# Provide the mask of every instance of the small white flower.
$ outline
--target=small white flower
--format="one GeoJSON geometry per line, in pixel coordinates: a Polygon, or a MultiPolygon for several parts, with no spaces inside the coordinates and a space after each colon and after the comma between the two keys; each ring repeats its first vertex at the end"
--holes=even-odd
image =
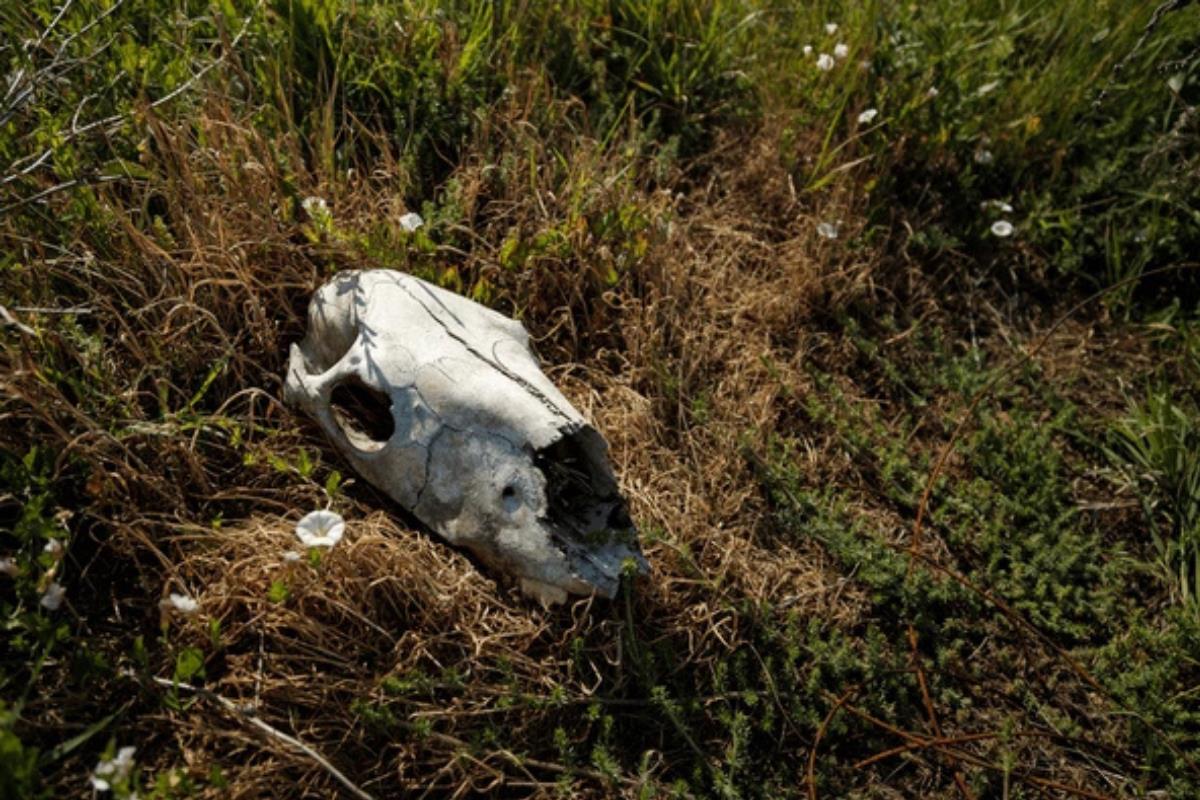
{"type": "Polygon", "coordinates": [[[832,35],[837,32],[839,27],[837,23],[830,22],[825,24],[824,29],[828,35],[832,35]]]}
{"type": "Polygon", "coordinates": [[[109,791],[112,783],[121,781],[127,778],[133,768],[133,755],[136,749],[133,745],[121,748],[116,756],[112,759],[99,761],[91,776],[92,787],[98,791],[109,791]]]}
{"type": "Polygon", "coordinates": [[[55,611],[60,607],[65,595],[65,589],[62,585],[55,581],[49,585],[41,597],[40,602],[41,606],[51,611],[55,611]]]}
{"type": "Polygon", "coordinates": [[[868,108],[860,113],[857,118],[857,122],[860,124],[870,124],[875,119],[878,114],[878,110],[874,108],[868,108]]]}
{"type": "Polygon", "coordinates": [[[1013,213],[1013,208],[1009,203],[998,200],[988,200],[980,203],[980,207],[981,211],[995,210],[1004,213],[1013,213]]]}
{"type": "Polygon", "coordinates": [[[834,56],[839,59],[842,59],[847,57],[849,53],[849,47],[843,43],[838,43],[834,48],[834,56]]]}
{"type": "Polygon", "coordinates": [[[14,559],[10,557],[0,558],[0,573],[14,578],[20,574],[20,568],[14,559]]]}
{"type": "Polygon", "coordinates": [[[63,551],[63,546],[60,540],[56,539],[51,539],[44,545],[43,552],[48,554],[57,559],[60,557],[63,551]]]}
{"type": "Polygon", "coordinates": [[[994,157],[991,151],[986,149],[980,149],[975,152],[974,157],[975,162],[981,165],[987,165],[993,163],[994,157]]]}
{"type": "Polygon", "coordinates": [[[194,599],[188,595],[177,593],[171,593],[167,599],[160,604],[165,610],[173,609],[182,614],[189,615],[195,613],[199,607],[199,603],[194,599]]]}
{"type": "Polygon", "coordinates": [[[282,554],[283,561],[287,563],[294,563],[298,562],[302,559],[302,555],[298,552],[293,550],[288,550],[282,554]]]}
{"type": "Polygon", "coordinates": [[[822,222],[817,225],[817,233],[824,238],[832,240],[836,240],[839,235],[839,223],[822,222]]]}
{"type": "Polygon", "coordinates": [[[1173,93],[1177,94],[1182,90],[1184,81],[1183,75],[1180,73],[1176,73],[1169,78],[1167,82],[1168,87],[1173,93]]]}
{"type": "Polygon", "coordinates": [[[935,87],[930,86],[926,93],[926,94],[930,99],[935,98],[939,95],[939,90],[935,87]]]}
{"type": "Polygon", "coordinates": [[[339,514],[328,510],[318,510],[310,513],[300,520],[296,527],[295,532],[297,536],[306,547],[334,547],[344,535],[345,521],[339,514]]]}
{"type": "Polygon", "coordinates": [[[818,56],[816,64],[818,68],[823,71],[830,71],[834,66],[834,61],[833,57],[826,53],[822,53],[818,56]]]}
{"type": "Polygon", "coordinates": [[[399,223],[402,229],[407,232],[413,232],[424,226],[424,220],[420,215],[414,212],[409,212],[399,217],[399,223]]]}
{"type": "Polygon", "coordinates": [[[1005,220],[998,220],[992,224],[990,229],[993,235],[1002,238],[1008,237],[1013,233],[1014,229],[1013,225],[1009,222],[1005,220]]]}
{"type": "Polygon", "coordinates": [[[329,213],[327,202],[322,198],[317,196],[308,196],[302,200],[302,207],[308,216],[315,218],[327,216],[329,213]]]}
{"type": "Polygon", "coordinates": [[[802,49],[803,55],[807,57],[811,55],[813,51],[812,45],[804,45],[802,49]]]}
{"type": "Polygon", "coordinates": [[[136,751],[136,747],[132,746],[121,747],[113,762],[121,775],[127,775],[132,767],[132,756],[136,751]]]}

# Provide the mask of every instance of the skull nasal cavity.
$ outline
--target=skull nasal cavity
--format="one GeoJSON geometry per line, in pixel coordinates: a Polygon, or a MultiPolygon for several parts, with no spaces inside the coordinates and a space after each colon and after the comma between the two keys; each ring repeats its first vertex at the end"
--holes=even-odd
{"type": "Polygon", "coordinates": [[[331,393],[331,404],[337,423],[352,444],[360,449],[379,450],[393,436],[395,424],[391,411],[391,400],[386,394],[367,385],[356,377],[352,376],[337,385],[331,393]]]}

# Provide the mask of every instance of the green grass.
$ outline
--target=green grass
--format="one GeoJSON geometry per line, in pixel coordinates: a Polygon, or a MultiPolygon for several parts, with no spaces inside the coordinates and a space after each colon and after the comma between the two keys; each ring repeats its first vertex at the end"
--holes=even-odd
{"type": "Polygon", "coordinates": [[[1198,334],[1200,7],[1184,2],[1147,28],[1158,3],[1068,0],[806,3],[765,0],[407,0],[403,2],[30,0],[0,8],[0,301],[17,323],[0,329],[0,553],[15,574],[0,577],[0,799],[85,792],[88,773],[138,736],[136,765],[115,792],[158,798],[336,790],[327,775],[296,755],[232,745],[216,733],[239,723],[184,689],[158,691],[156,677],[237,693],[266,682],[261,718],[319,744],[343,771],[385,797],[405,778],[447,793],[501,775],[513,791],[693,797],[924,796],[1033,797],[1073,789],[1186,798],[1200,792],[1200,721],[1193,702],[1200,660],[1200,338],[1198,334]],[[361,520],[381,504],[278,400],[280,370],[312,288],[335,270],[366,266],[406,270],[527,321],[560,379],[583,383],[642,437],[619,445],[663,592],[641,587],[611,604],[546,614],[489,588],[484,615],[421,587],[426,567],[474,588],[473,564],[425,560],[400,588],[370,557],[328,556],[246,574],[236,535],[309,506],[332,504],[361,520]],[[164,617],[157,602],[185,584],[224,593],[201,623],[164,617]],[[787,598],[753,580],[771,555],[808,580],[787,598]],[[67,590],[58,610],[42,603],[56,583],[67,590]],[[836,241],[816,234],[819,222],[842,223],[836,241]],[[413,233],[398,222],[416,210],[427,224],[413,233]],[[808,283],[780,281],[800,261],[808,283]],[[730,486],[743,504],[721,516],[730,486]]]}
{"type": "MultiPolygon", "coordinates": [[[[13,7],[2,22],[14,42],[42,41],[38,50],[12,46],[5,53],[9,74],[20,75],[6,103],[0,157],[13,199],[26,200],[56,186],[139,181],[146,142],[135,129],[156,116],[185,113],[213,89],[255,110],[255,125],[291,141],[276,154],[286,174],[311,169],[327,178],[383,160],[411,207],[446,205],[455,224],[451,174],[469,157],[498,163],[501,181],[520,181],[521,166],[505,167],[492,120],[521,106],[552,151],[559,137],[589,137],[603,143],[626,141],[666,162],[700,153],[720,127],[769,112],[787,125],[779,156],[799,191],[819,195],[846,181],[871,189],[870,223],[904,235],[924,258],[945,258],[967,247],[998,278],[1008,269],[1078,276],[1100,286],[1154,272],[1142,289],[1160,298],[1183,288],[1195,293],[1194,273],[1182,267],[1197,247],[1195,136],[1184,110],[1200,80],[1192,44],[1200,30],[1193,8],[1170,13],[1139,43],[1154,4],[1059,2],[975,0],[966,3],[809,5],[733,2],[681,3],[573,2],[553,5],[510,2],[417,2],[392,5],[291,1],[265,4],[223,3],[201,11],[166,2],[139,4],[104,15],[105,3],[75,3],[45,38],[40,36],[56,7],[49,3],[13,7]],[[997,214],[978,210],[987,201],[1010,202],[1020,244],[996,241],[988,231],[997,214]],[[832,52],[839,42],[850,52],[827,73],[815,68],[815,53],[832,52]],[[870,126],[854,121],[868,107],[880,113],[870,126]],[[822,26],[836,17],[839,28],[831,35],[822,26]]],[[[100,213],[85,190],[78,190],[65,222],[100,213]]],[[[51,221],[23,205],[35,229],[51,221]]]]}
{"type": "MultiPolygon", "coordinates": [[[[1044,734],[1093,741],[1091,723],[1056,697],[1056,684],[1077,667],[1104,693],[1111,714],[1131,718],[1130,741],[1138,741],[1150,771],[1182,797],[1192,790],[1186,761],[1200,755],[1199,733],[1186,701],[1194,682],[1196,617],[1188,602],[1164,611],[1146,605],[1145,596],[1131,591],[1150,572],[1146,557],[1162,549],[1138,538],[1118,542],[1071,498],[1081,465],[1102,460],[1076,420],[1077,409],[1046,391],[1035,372],[994,392],[988,405],[1003,412],[978,412],[958,447],[955,474],[935,484],[925,519],[929,533],[944,540],[951,556],[916,560],[880,519],[880,506],[909,517],[919,502],[935,452],[912,452],[912,420],[925,418],[925,397],[899,385],[905,422],[884,424],[872,403],[849,401],[827,382],[805,409],[813,426],[830,430],[864,480],[845,479],[840,487],[813,485],[792,465],[791,448],[783,442],[763,475],[777,507],[780,537],[812,538],[866,591],[871,604],[863,626],[849,633],[810,623],[818,638],[790,674],[774,674],[777,685],[799,685],[805,672],[825,681],[799,705],[814,726],[822,709],[835,714],[832,699],[853,688],[853,703],[884,721],[868,724],[853,716],[830,728],[830,749],[823,774],[832,776],[828,791],[854,780],[837,769],[855,758],[885,749],[896,738],[883,725],[920,729],[926,715],[904,632],[911,625],[921,645],[911,652],[926,663],[934,707],[990,720],[998,735],[993,764],[1007,764],[1015,730],[1036,719],[1044,734]],[[988,693],[998,693],[1032,714],[1028,720],[989,705],[988,693]],[[1018,649],[1048,647],[1035,670],[1018,649]],[[1047,683],[1036,669],[1060,674],[1047,683]]],[[[965,403],[991,371],[974,366],[981,353],[940,360],[905,376],[918,387],[959,397],[945,425],[966,415],[965,403]]],[[[1158,421],[1127,420],[1122,430],[1142,445],[1162,432],[1158,421]]],[[[983,796],[998,794],[1009,778],[1000,771],[975,775],[973,790],[983,796]]],[[[1178,579],[1167,570],[1163,584],[1174,587],[1178,579]]],[[[1186,548],[1186,537],[1166,539],[1186,548]]],[[[1196,497],[1186,488],[1173,496],[1196,497]]],[[[1176,525],[1182,518],[1164,509],[1176,525]]]]}
{"type": "MultiPolygon", "coordinates": [[[[1113,424],[1109,458],[1122,472],[1137,495],[1153,542],[1158,564],[1178,598],[1193,614],[1200,612],[1200,454],[1200,430],[1197,425],[1200,415],[1193,402],[1177,401],[1172,386],[1161,384],[1148,388],[1145,401],[1132,403],[1128,415],[1113,424]]],[[[1194,389],[1196,376],[1184,388],[1194,389]]]]}

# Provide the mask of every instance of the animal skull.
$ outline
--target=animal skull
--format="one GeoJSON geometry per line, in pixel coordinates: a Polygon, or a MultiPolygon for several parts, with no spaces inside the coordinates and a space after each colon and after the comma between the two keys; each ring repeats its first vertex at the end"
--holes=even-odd
{"type": "Polygon", "coordinates": [[[522,324],[464,298],[393,270],[341,272],[316,292],[309,306],[309,329],[302,343],[292,345],[284,395],[316,420],[337,448],[359,473],[455,545],[465,546],[488,566],[517,575],[523,590],[547,603],[564,601],[568,593],[614,597],[623,568],[631,561],[639,573],[649,570],[606,455],[607,444],[540,371],[522,324]]]}

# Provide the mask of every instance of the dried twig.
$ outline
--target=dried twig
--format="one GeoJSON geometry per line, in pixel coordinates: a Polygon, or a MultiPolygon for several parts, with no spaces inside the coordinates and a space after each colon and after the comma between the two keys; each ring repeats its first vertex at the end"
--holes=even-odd
{"type": "Polygon", "coordinates": [[[317,751],[298,738],[277,729],[264,721],[258,716],[248,712],[229,699],[204,688],[155,676],[151,676],[154,683],[169,689],[182,689],[214,702],[263,731],[271,737],[301,752],[313,760],[356,797],[362,800],[373,800],[372,796],[361,789],[317,751]]]}
{"type": "MultiPolygon", "coordinates": [[[[166,94],[147,105],[146,110],[154,110],[168,103],[193,87],[214,68],[222,64],[241,42],[262,5],[261,0],[243,20],[240,28],[227,47],[218,57],[206,64],[187,80],[166,94]]],[[[73,118],[71,127],[58,132],[59,139],[55,146],[59,146],[94,130],[99,130],[106,133],[111,132],[128,118],[127,113],[117,113],[80,126],[73,118]]],[[[7,183],[27,174],[47,161],[52,153],[52,148],[47,148],[38,154],[19,158],[8,167],[0,183],[7,183]],[[22,163],[32,160],[32,164],[23,168],[19,168],[22,163]]],[[[18,207],[43,199],[49,195],[90,181],[77,178],[63,181],[29,198],[25,198],[0,209],[0,213],[8,213],[18,207]]],[[[123,176],[101,176],[101,180],[116,180],[123,176]]],[[[15,105],[7,112],[9,117],[15,109],[15,105]]],[[[117,3],[104,16],[116,9],[117,3]]]]}
{"type": "MultiPolygon", "coordinates": [[[[996,772],[1006,772],[1006,770],[976,755],[953,747],[954,743],[972,741],[977,739],[996,738],[997,734],[983,734],[952,739],[922,737],[894,726],[850,704],[845,704],[846,710],[853,715],[905,740],[906,746],[889,750],[858,763],[864,766],[890,756],[916,749],[933,749],[956,763],[963,763],[996,772]]],[[[1110,796],[1101,794],[1085,788],[1067,785],[1060,782],[1030,774],[1018,774],[1016,778],[1039,787],[1093,800],[1111,800],[1110,796]]]]}
{"type": "Polygon", "coordinates": [[[12,327],[26,335],[35,335],[35,331],[22,323],[14,317],[4,306],[0,306],[0,326],[5,327],[12,327]]]}
{"type": "Polygon", "coordinates": [[[834,705],[830,708],[817,731],[811,748],[809,752],[806,781],[810,800],[816,800],[817,794],[815,780],[815,766],[818,746],[829,725],[836,715],[840,708],[847,705],[850,699],[856,694],[860,687],[854,686],[835,701],[834,705]]]}
{"type": "MultiPolygon", "coordinates": [[[[918,638],[914,627],[910,622],[907,627],[907,633],[910,649],[911,660],[917,676],[919,688],[930,726],[934,735],[940,739],[943,735],[934,704],[928,689],[927,680],[918,647],[918,638]]],[[[954,765],[953,774],[955,783],[961,795],[967,800],[975,800],[974,794],[968,786],[964,776],[958,765],[954,765]]]]}
{"type": "Polygon", "coordinates": [[[1142,48],[1159,25],[1166,14],[1177,11],[1191,4],[1195,0],[1165,0],[1155,9],[1137,41],[1126,55],[1114,66],[1108,81],[1095,100],[1093,106],[1098,109],[1105,100],[1114,82],[1131,60],[1142,48]]]}

